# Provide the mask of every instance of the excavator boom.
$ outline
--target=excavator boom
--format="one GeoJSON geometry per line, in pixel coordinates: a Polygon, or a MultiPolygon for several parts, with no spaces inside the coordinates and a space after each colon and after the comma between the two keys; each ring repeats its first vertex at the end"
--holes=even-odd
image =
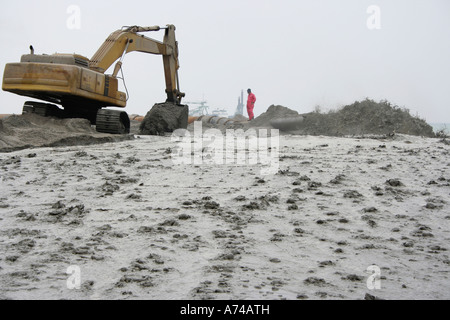
{"type": "Polygon", "coordinates": [[[143,27],[135,26],[113,32],[93,56],[90,61],[89,66],[90,69],[103,73],[116,61],[125,54],[134,51],[159,55],[163,55],[163,61],[166,85],[167,101],[175,103],[181,103],[181,98],[185,95],[179,91],[179,86],[178,71],[179,67],[178,58],[178,45],[175,38],[175,26],[168,25],[164,28],[158,26],[148,27],[143,27]],[[144,36],[137,32],[160,31],[158,30],[165,29],[165,34],[162,42],[144,36]]]}

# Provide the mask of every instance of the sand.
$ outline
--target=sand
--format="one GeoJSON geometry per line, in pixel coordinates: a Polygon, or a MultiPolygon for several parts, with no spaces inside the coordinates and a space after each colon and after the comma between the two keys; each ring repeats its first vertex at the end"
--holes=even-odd
{"type": "MultiPolygon", "coordinates": [[[[449,219],[450,169],[450,145],[446,139],[381,131],[372,134],[359,128],[346,137],[297,134],[282,132],[278,139],[278,168],[268,175],[261,164],[211,164],[208,146],[199,147],[201,163],[180,164],[176,161],[181,143],[169,134],[159,136],[138,134],[141,122],[132,119],[131,135],[98,134],[87,120],[43,118],[36,115],[12,116],[0,119],[0,299],[255,299],[259,300],[298,299],[450,299],[449,219]]],[[[299,114],[283,106],[274,106],[252,121],[217,127],[224,133],[229,129],[270,129],[270,120],[299,114]]],[[[187,126],[192,137],[195,122],[187,126]]],[[[204,125],[204,135],[214,126],[204,125]]],[[[427,127],[416,121],[425,132],[427,127]]]]}
{"type": "Polygon", "coordinates": [[[274,174],[261,176],[260,165],[174,164],[172,156],[178,145],[170,136],[137,136],[133,140],[81,146],[46,147],[18,150],[0,154],[0,299],[268,299],[446,299],[450,298],[450,270],[449,245],[450,146],[439,139],[397,134],[387,139],[286,135],[279,137],[279,170],[274,174]],[[73,282],[74,270],[79,270],[80,286],[73,282]]]}
{"type": "Polygon", "coordinates": [[[0,152],[8,152],[23,149],[41,147],[78,145],[85,145],[127,140],[133,139],[134,135],[115,135],[98,133],[88,120],[79,118],[67,119],[60,119],[52,117],[42,117],[36,114],[30,114],[21,115],[11,115],[0,120],[0,152]]]}

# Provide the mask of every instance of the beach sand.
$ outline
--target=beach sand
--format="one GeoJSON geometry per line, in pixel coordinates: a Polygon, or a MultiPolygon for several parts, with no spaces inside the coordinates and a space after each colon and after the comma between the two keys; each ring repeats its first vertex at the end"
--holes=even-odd
{"type": "Polygon", "coordinates": [[[275,174],[261,174],[261,165],[213,164],[175,164],[172,157],[179,144],[168,136],[137,136],[132,140],[80,146],[53,146],[28,148],[0,154],[0,299],[340,299],[450,299],[449,221],[450,217],[450,146],[439,139],[397,134],[389,138],[331,137],[287,134],[279,136],[279,164],[275,174]]]}

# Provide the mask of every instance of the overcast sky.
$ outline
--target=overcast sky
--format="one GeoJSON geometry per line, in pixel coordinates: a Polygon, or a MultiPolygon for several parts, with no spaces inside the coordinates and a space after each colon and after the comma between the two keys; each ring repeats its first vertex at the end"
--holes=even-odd
{"type": "MultiPolygon", "coordinates": [[[[180,54],[180,89],[187,94],[184,101],[195,102],[206,100],[211,109],[224,108],[232,115],[235,111],[241,90],[252,89],[257,98],[255,112],[256,117],[273,104],[283,105],[301,113],[312,111],[318,104],[324,110],[336,108],[367,97],[377,101],[386,99],[431,122],[450,122],[450,0],[229,0],[225,1],[203,0],[139,1],[19,0],[15,1],[2,1],[0,13],[0,38],[2,51],[0,62],[2,69],[6,63],[19,61],[21,55],[29,52],[28,48],[31,43],[37,53],[77,53],[90,58],[111,32],[127,25],[139,25],[143,26],[175,24],[180,54]]],[[[154,104],[166,100],[162,57],[140,53],[129,53],[123,61],[123,69],[130,96],[126,111],[130,114],[145,114],[154,104]]],[[[20,113],[24,102],[28,98],[0,91],[0,113],[20,113]]],[[[146,35],[162,41],[163,31],[146,35]]],[[[193,109],[199,105],[189,104],[193,109]]]]}

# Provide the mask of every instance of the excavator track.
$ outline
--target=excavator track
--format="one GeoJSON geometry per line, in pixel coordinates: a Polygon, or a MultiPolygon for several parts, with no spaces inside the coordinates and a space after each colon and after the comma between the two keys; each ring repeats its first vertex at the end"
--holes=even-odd
{"type": "Polygon", "coordinates": [[[96,122],[96,131],[104,133],[119,134],[128,134],[130,131],[130,121],[127,113],[123,111],[111,110],[103,109],[99,109],[97,113],[96,122]]]}
{"type": "Polygon", "coordinates": [[[58,106],[52,104],[44,103],[33,101],[29,101],[25,102],[22,110],[22,114],[30,113],[34,113],[44,117],[61,117],[63,111],[57,107],[58,106]]]}

